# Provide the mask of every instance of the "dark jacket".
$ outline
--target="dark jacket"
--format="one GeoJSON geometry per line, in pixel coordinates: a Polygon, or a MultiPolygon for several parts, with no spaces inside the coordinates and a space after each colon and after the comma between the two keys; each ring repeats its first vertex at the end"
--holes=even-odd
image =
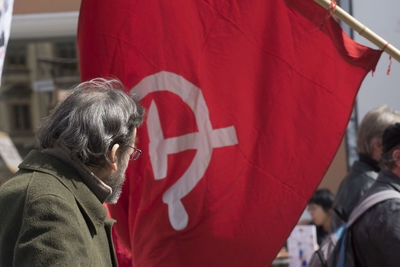
{"type": "Polygon", "coordinates": [[[0,267],[19,266],[82,266],[86,267],[117,266],[111,235],[113,220],[107,217],[107,211],[97,196],[83,183],[77,170],[70,165],[46,153],[33,151],[27,157],[20,166],[20,169],[14,177],[0,187],[0,267]]]}
{"type": "MultiPolygon", "coordinates": [[[[389,199],[374,206],[360,217],[351,228],[350,234],[350,241],[355,260],[356,266],[400,266],[400,199],[389,199]]],[[[377,180],[365,196],[366,197],[374,193],[388,189],[395,190],[400,192],[400,178],[387,170],[382,170],[377,180]]]]}
{"type": "Polygon", "coordinates": [[[347,221],[351,212],[363,196],[377,179],[379,169],[376,161],[364,155],[360,155],[360,159],[354,163],[349,173],[342,181],[337,192],[333,206],[333,212],[331,220],[331,231],[333,232],[340,227],[343,223],[347,221]]]}

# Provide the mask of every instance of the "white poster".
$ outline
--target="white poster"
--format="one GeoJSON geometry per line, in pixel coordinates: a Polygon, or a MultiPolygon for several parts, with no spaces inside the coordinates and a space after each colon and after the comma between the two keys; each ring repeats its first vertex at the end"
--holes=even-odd
{"type": "Polygon", "coordinates": [[[1,82],[1,76],[3,69],[4,62],[7,44],[10,36],[10,31],[11,21],[13,10],[13,6],[14,0],[0,0],[0,84],[1,82]]]}
{"type": "Polygon", "coordinates": [[[317,243],[316,228],[314,225],[297,225],[293,230],[288,239],[287,242],[289,257],[290,261],[289,262],[289,267],[306,267],[308,262],[313,254],[317,247],[317,243]]]}
{"type": "Polygon", "coordinates": [[[0,155],[3,159],[7,166],[12,172],[16,172],[18,170],[18,166],[22,161],[21,157],[18,152],[15,146],[7,134],[0,132],[0,155]]]}

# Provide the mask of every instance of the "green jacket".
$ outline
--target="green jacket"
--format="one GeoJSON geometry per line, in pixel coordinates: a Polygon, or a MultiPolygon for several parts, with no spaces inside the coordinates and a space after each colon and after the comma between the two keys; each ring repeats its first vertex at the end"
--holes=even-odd
{"type": "Polygon", "coordinates": [[[93,192],[81,180],[77,171],[68,164],[48,154],[36,151],[32,151],[20,165],[20,169],[15,176],[0,187],[0,267],[47,266],[82,266],[86,267],[117,266],[117,262],[111,238],[111,228],[114,221],[107,217],[107,210],[93,192]]]}

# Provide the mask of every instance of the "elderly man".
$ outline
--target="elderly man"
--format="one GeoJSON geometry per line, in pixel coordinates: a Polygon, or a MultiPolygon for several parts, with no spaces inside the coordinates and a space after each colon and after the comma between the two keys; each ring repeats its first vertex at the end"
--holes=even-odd
{"type": "Polygon", "coordinates": [[[117,203],[125,177],[125,171],[130,160],[136,160],[141,152],[135,145],[136,130],[143,120],[143,108],[124,92],[124,86],[116,80],[94,79],[77,86],[70,96],[57,107],[47,119],[39,130],[38,135],[40,150],[31,152],[20,165],[20,169],[13,178],[0,187],[0,266],[117,266],[111,235],[111,228],[113,221],[107,217],[107,211],[102,203],[117,203]]]}
{"type": "MultiPolygon", "coordinates": [[[[399,266],[400,258],[398,252],[400,248],[400,198],[394,198],[382,202],[374,206],[362,215],[351,228],[351,238],[348,243],[353,250],[355,263],[356,266],[399,266]]],[[[382,168],[376,181],[365,196],[365,198],[375,193],[386,190],[394,190],[400,192],[400,122],[388,127],[384,132],[382,141],[383,149],[383,153],[381,159],[382,168]]]]}
{"type": "Polygon", "coordinates": [[[400,113],[391,109],[386,106],[380,106],[368,112],[364,117],[358,130],[357,143],[357,148],[359,156],[359,160],[354,163],[349,173],[343,180],[340,185],[334,201],[331,228],[332,232],[341,226],[344,222],[347,222],[349,216],[355,206],[375,181],[378,175],[379,169],[378,162],[380,159],[382,151],[382,145],[381,141],[383,132],[388,126],[400,121],[400,113]]]}

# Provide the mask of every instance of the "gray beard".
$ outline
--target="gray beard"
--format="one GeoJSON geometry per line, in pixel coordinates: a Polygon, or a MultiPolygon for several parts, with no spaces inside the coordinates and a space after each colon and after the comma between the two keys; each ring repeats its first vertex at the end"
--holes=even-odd
{"type": "Polygon", "coordinates": [[[105,203],[112,204],[116,204],[122,192],[122,188],[126,178],[125,172],[127,168],[119,168],[117,172],[113,173],[108,180],[104,181],[107,185],[111,187],[112,191],[112,193],[105,201],[105,203]]]}

